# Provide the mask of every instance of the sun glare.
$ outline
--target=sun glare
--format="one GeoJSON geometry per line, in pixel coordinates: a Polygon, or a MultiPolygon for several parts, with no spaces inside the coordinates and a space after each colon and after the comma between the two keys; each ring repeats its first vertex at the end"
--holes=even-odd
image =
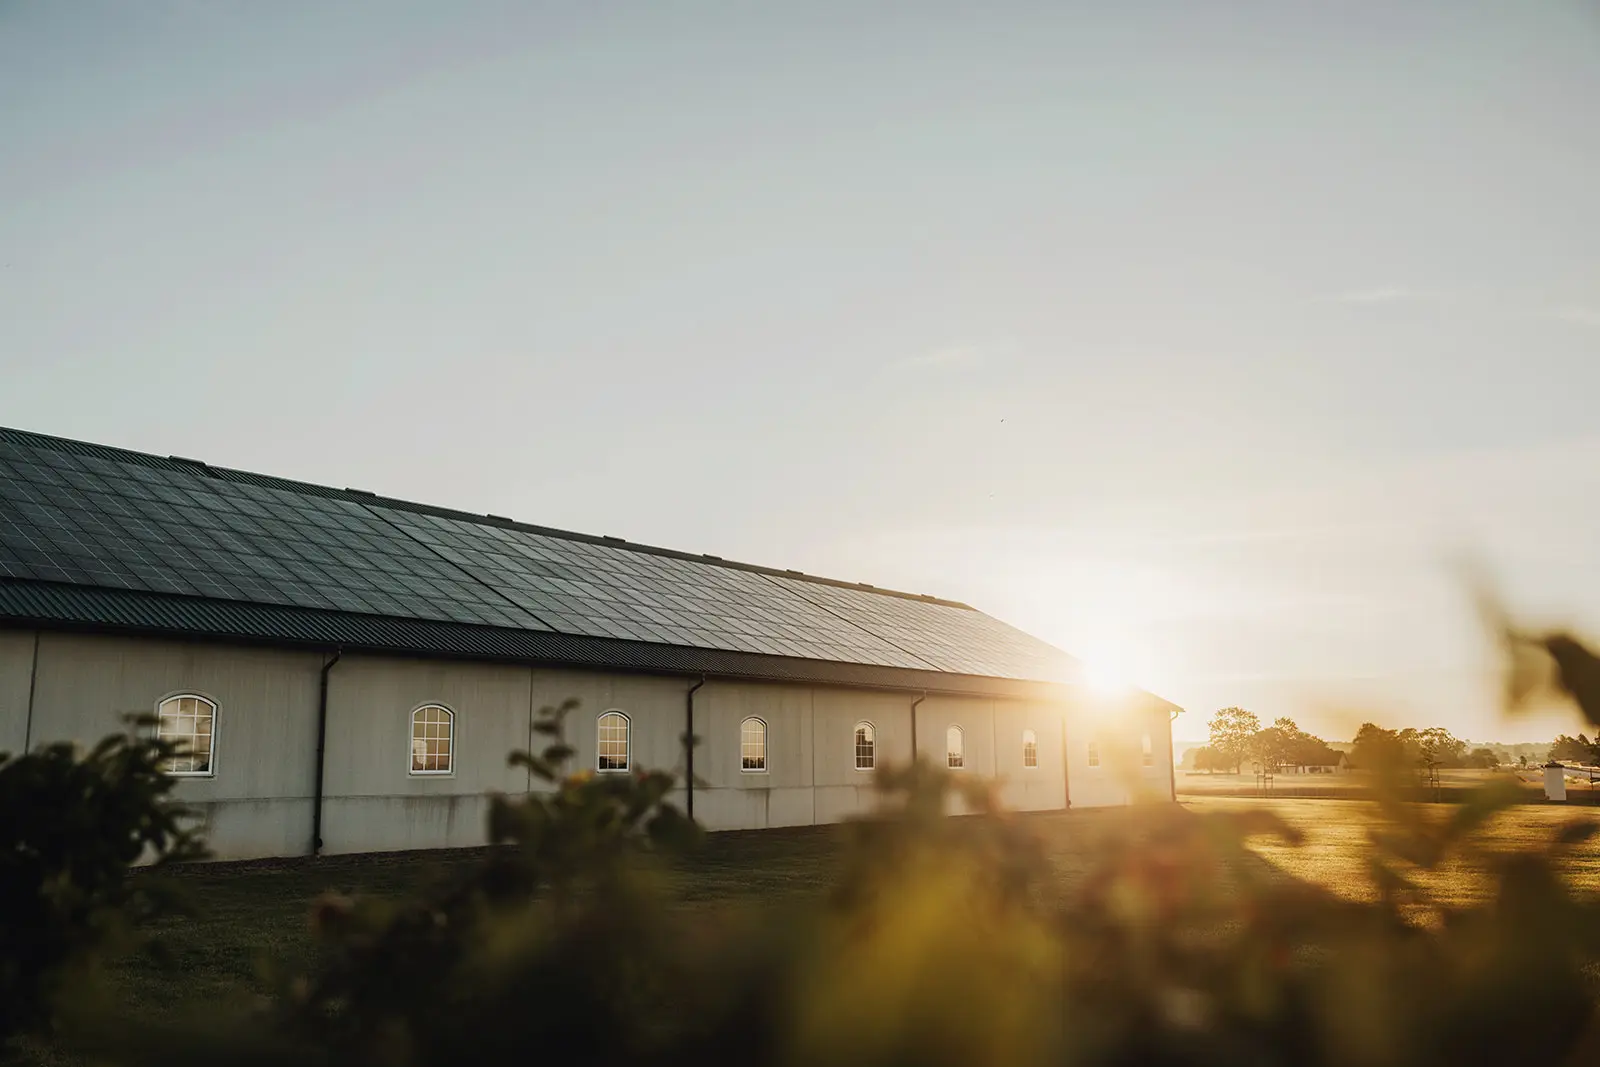
{"type": "Polygon", "coordinates": [[[1083,662],[1085,684],[1095,693],[1108,696],[1124,693],[1135,685],[1131,675],[1132,666],[1130,652],[1125,648],[1107,644],[1096,648],[1088,649],[1083,662]]]}

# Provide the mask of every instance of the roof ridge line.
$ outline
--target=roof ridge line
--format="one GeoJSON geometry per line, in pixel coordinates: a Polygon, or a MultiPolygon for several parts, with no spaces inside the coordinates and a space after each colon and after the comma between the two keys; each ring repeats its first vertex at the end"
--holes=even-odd
{"type": "Polygon", "coordinates": [[[0,440],[137,464],[169,471],[183,471],[204,477],[327,498],[341,499],[371,507],[385,507],[574,541],[605,546],[766,575],[977,612],[970,604],[955,600],[809,574],[801,571],[725,559],[719,556],[639,543],[608,535],[595,535],[518,521],[487,513],[476,513],[376,494],[367,490],[334,487],[210,464],[206,461],[176,456],[166,456],[0,425],[0,440]]]}

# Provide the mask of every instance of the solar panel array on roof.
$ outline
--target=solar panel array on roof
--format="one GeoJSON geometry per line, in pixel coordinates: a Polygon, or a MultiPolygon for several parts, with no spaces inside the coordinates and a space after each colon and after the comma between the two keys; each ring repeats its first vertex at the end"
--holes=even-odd
{"type": "Polygon", "coordinates": [[[784,590],[763,574],[607,545],[396,510],[389,517],[399,527],[561,632],[774,655],[928,669],[928,663],[870,632],[784,590]]]}
{"type": "Polygon", "coordinates": [[[417,541],[404,536],[372,510],[357,503],[212,479],[198,466],[149,467],[0,441],[0,574],[36,580],[212,597],[221,599],[537,629],[549,628],[417,541]]]}
{"type": "Polygon", "coordinates": [[[0,431],[0,578],[536,631],[764,655],[1038,681],[1070,681],[1075,662],[1050,646],[965,606],[855,587],[506,523],[220,469],[174,458],[162,459],[14,431],[0,431]]]}
{"type": "Polygon", "coordinates": [[[857,589],[778,577],[772,580],[789,587],[794,594],[828,609],[839,617],[881,635],[900,646],[912,648],[938,670],[955,673],[1071,683],[1078,675],[1077,661],[1052,646],[973,609],[932,602],[896,598],[857,589]]]}

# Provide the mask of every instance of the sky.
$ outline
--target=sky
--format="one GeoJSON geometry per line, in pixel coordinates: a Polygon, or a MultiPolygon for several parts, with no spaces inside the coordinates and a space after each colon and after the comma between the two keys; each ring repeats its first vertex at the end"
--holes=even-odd
{"type": "Polygon", "coordinates": [[[1345,740],[1362,720],[1447,727],[1471,739],[1544,739],[1582,724],[1564,713],[1502,720],[1487,646],[1460,573],[1473,560],[1524,618],[1600,635],[1600,8],[1593,2],[971,4],[0,3],[0,424],[960,599],[1125,675],[1186,708],[1175,735],[1201,738],[1212,710],[1234,704],[1345,740]]]}

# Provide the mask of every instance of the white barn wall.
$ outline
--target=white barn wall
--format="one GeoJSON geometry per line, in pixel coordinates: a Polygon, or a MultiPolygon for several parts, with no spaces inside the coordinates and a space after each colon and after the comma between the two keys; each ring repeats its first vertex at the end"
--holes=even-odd
{"type": "Polygon", "coordinates": [[[36,635],[33,631],[0,631],[0,753],[21,753],[26,745],[28,706],[31,694],[33,659],[36,635]]]}
{"type": "Polygon", "coordinates": [[[808,687],[709,680],[695,695],[695,731],[699,741],[695,756],[695,776],[706,784],[695,789],[695,818],[710,830],[808,825],[815,820],[812,770],[815,757],[813,716],[814,692],[808,687]],[[741,732],[743,722],[750,717],[760,718],[767,724],[767,770],[749,773],[742,769],[741,732]]]}
{"type": "Polygon", "coordinates": [[[1120,702],[1087,702],[1067,715],[1067,765],[1071,804],[1075,808],[1123,805],[1142,799],[1171,799],[1171,774],[1170,716],[1166,705],[1143,697],[1120,702]],[[1152,743],[1151,766],[1143,766],[1140,739],[1148,734],[1152,743]],[[1098,741],[1101,766],[1092,768],[1088,762],[1090,741],[1098,741]]]}
{"type": "MultiPolygon", "coordinates": [[[[567,722],[566,739],[576,750],[573,769],[595,768],[597,715],[614,708],[630,716],[632,766],[683,773],[686,697],[695,679],[348,654],[330,671],[322,835],[327,853],[463,846],[483,843],[489,799],[496,792],[519,794],[531,787],[528,774],[506,765],[509,751],[545,743],[529,734],[537,710],[575,697],[581,704],[567,722]],[[432,702],[454,712],[454,765],[450,775],[416,776],[409,774],[410,712],[432,702]]],[[[218,704],[216,777],[180,779],[177,795],[201,811],[210,845],[221,859],[303,854],[310,849],[321,653],[119,637],[46,633],[40,636],[32,738],[35,744],[64,739],[87,743],[124,728],[123,714],[150,714],[163,697],[193,691],[218,704]]],[[[709,679],[695,696],[696,766],[695,817],[711,830],[833,823],[873,806],[872,774],[855,768],[854,727],[865,719],[875,726],[878,764],[911,759],[913,692],[709,679]],[[767,771],[745,774],[740,767],[740,724],[752,715],[768,726],[767,771]]],[[[928,695],[917,708],[916,740],[922,757],[944,764],[946,728],[954,722],[966,732],[966,774],[998,777],[1004,802],[1024,810],[1059,809],[1066,791],[1061,767],[1064,730],[1073,806],[1125,803],[1130,792],[1108,765],[1093,772],[1085,766],[1085,739],[1094,730],[1151,731],[1155,764],[1136,773],[1143,789],[1167,795],[1170,754],[1165,706],[1145,705],[1108,718],[1102,710],[1019,700],[928,695]],[[1039,767],[1023,767],[1022,732],[1038,734],[1039,767]]],[[[33,657],[33,633],[0,630],[0,742],[20,750],[33,657]]]]}
{"type": "Polygon", "coordinates": [[[334,853],[465,846],[485,843],[489,794],[522,792],[528,788],[528,772],[508,766],[507,753],[528,747],[532,675],[527,668],[489,664],[392,659],[346,655],[329,673],[327,733],[322,834],[325,852],[334,853]],[[410,774],[411,713],[425,704],[438,704],[453,712],[452,772],[446,775],[410,774]]]}
{"type": "Polygon", "coordinates": [[[995,773],[1000,782],[1000,795],[1004,804],[1012,809],[1031,811],[1058,809],[1064,806],[1067,787],[1062,774],[1062,742],[1065,720],[1061,707],[1039,703],[996,701],[994,707],[995,736],[997,740],[995,752],[995,773]],[[1030,729],[1036,734],[1038,747],[1038,766],[1024,767],[1023,732],[1030,729]]]}
{"type": "MultiPolygon", "coordinates": [[[[596,770],[598,753],[597,717],[608,710],[622,711],[630,719],[630,764],[632,768],[673,771],[681,777],[685,763],[681,741],[686,723],[686,693],[693,682],[687,679],[533,668],[534,709],[558,706],[570,698],[577,698],[579,706],[566,722],[565,740],[577,751],[571,766],[573,770],[596,770]]],[[[671,798],[681,806],[685,800],[681,788],[671,798]]],[[[542,737],[533,744],[541,750],[546,742],[542,737]]]]}
{"type": "Polygon", "coordinates": [[[32,745],[64,740],[90,746],[106,735],[126,730],[125,715],[152,715],[161,699],[180,693],[196,693],[218,704],[216,776],[181,778],[175,794],[198,811],[206,835],[220,859],[299,854],[309,847],[316,703],[321,655],[221,645],[45,632],[41,635],[34,695],[32,745]]]}
{"type": "MultiPolygon", "coordinates": [[[[986,777],[994,776],[996,741],[995,734],[994,701],[982,698],[930,695],[917,708],[918,735],[917,744],[920,756],[939,767],[948,767],[948,731],[951,726],[961,727],[964,739],[963,767],[956,773],[986,777]]],[[[953,814],[965,813],[966,806],[960,796],[950,796],[948,810],[953,814]]]]}
{"type": "Polygon", "coordinates": [[[813,691],[814,798],[816,823],[837,822],[870,809],[873,801],[872,774],[855,767],[854,731],[858,721],[872,722],[876,736],[876,761],[904,764],[911,758],[910,708],[914,695],[901,692],[886,692],[814,687],[813,691]]]}

